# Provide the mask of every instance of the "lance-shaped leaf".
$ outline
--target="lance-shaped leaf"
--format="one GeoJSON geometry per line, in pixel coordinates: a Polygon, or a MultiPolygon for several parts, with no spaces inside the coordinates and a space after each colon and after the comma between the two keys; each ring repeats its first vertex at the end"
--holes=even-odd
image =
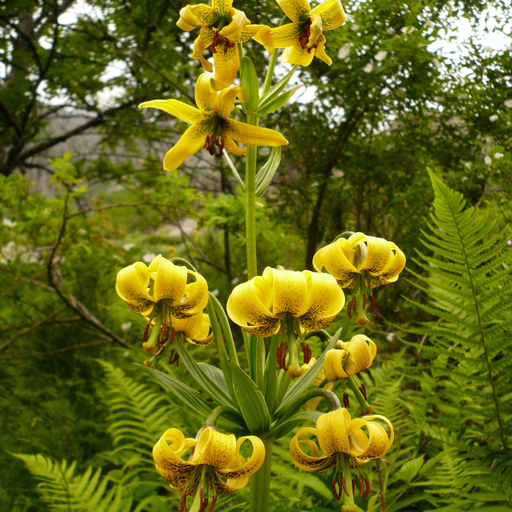
{"type": "Polygon", "coordinates": [[[293,95],[303,85],[299,85],[279,95],[271,101],[265,102],[265,106],[261,106],[258,111],[259,115],[263,117],[264,116],[277,110],[287,104],[293,95]]]}
{"type": "Polygon", "coordinates": [[[212,381],[223,391],[228,395],[229,395],[228,387],[223,372],[218,368],[212,365],[205,363],[199,363],[199,367],[208,378],[212,381]]]}
{"type": "Polygon", "coordinates": [[[218,405],[222,405],[234,409],[230,397],[212,380],[202,371],[198,364],[189,352],[185,348],[181,340],[178,336],[175,341],[176,345],[176,348],[181,360],[192,376],[198,383],[218,405]]]}
{"type": "Polygon", "coordinates": [[[152,377],[166,389],[170,391],[178,400],[198,413],[200,416],[205,417],[211,412],[212,408],[209,404],[205,403],[199,392],[181,382],[173,377],[153,368],[144,367],[152,377]]]}
{"type": "Polygon", "coordinates": [[[309,370],[295,381],[294,385],[289,389],[276,412],[276,416],[279,417],[282,412],[286,409],[288,405],[295,401],[313,382],[320,371],[323,367],[323,363],[324,357],[327,351],[335,346],[341,335],[342,329],[340,327],[333,337],[323,353],[309,370]]]}
{"type": "Polygon", "coordinates": [[[224,148],[223,150],[223,155],[233,175],[236,179],[243,192],[245,193],[246,188],[245,184],[243,180],[239,174],[228,153],[224,148]]]}
{"type": "Polygon", "coordinates": [[[281,147],[273,147],[268,160],[256,175],[256,196],[258,197],[262,195],[266,190],[272,181],[273,177],[279,166],[281,159],[281,147]]]}
{"type": "Polygon", "coordinates": [[[249,57],[244,57],[242,62],[241,75],[241,85],[247,90],[247,95],[246,110],[249,112],[256,112],[259,101],[259,85],[257,75],[252,61],[249,57]]]}
{"type": "Polygon", "coordinates": [[[295,73],[296,67],[294,67],[291,71],[280,80],[265,93],[261,96],[259,106],[259,110],[265,109],[269,103],[275,100],[284,89],[285,89],[293,75],[295,73]]]}
{"type": "Polygon", "coordinates": [[[263,395],[254,382],[240,367],[230,362],[233,378],[234,389],[240,409],[240,411],[250,431],[256,435],[267,432],[270,427],[270,415],[263,395]]]}
{"type": "Polygon", "coordinates": [[[273,438],[278,439],[286,435],[293,430],[297,426],[305,421],[309,421],[315,424],[319,416],[323,415],[323,412],[317,411],[300,411],[284,421],[278,423],[270,430],[269,437],[273,438]]]}

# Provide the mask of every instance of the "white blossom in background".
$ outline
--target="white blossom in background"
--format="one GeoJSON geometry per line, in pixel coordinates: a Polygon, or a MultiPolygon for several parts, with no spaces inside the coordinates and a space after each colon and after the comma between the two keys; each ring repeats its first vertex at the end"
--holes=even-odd
{"type": "Polygon", "coordinates": [[[498,120],[499,119],[498,115],[492,115],[493,116],[490,116],[489,120],[491,121],[489,122],[494,122],[498,120]]]}
{"type": "Polygon", "coordinates": [[[379,61],[383,61],[386,57],[388,52],[387,51],[381,50],[375,56],[375,60],[379,61]]]}
{"type": "Polygon", "coordinates": [[[132,327],[132,323],[130,322],[126,322],[121,325],[121,329],[126,332],[127,331],[132,327]]]}
{"type": "Polygon", "coordinates": [[[494,154],[494,158],[496,159],[500,159],[504,157],[504,155],[505,154],[501,153],[498,152],[494,154]]]}
{"type": "Polygon", "coordinates": [[[512,100],[506,100],[504,103],[504,105],[508,108],[512,108],[512,100]]]}
{"type": "Polygon", "coordinates": [[[122,245],[122,249],[125,251],[128,251],[134,247],[134,244],[133,243],[130,243],[122,245]]]}
{"type": "Polygon", "coordinates": [[[367,64],[363,69],[364,72],[369,73],[371,72],[373,68],[373,64],[371,62],[367,64]]]}
{"type": "Polygon", "coordinates": [[[487,155],[484,159],[484,163],[488,165],[491,165],[492,163],[491,157],[487,155]]]}
{"type": "Polygon", "coordinates": [[[150,263],[156,258],[156,254],[152,253],[147,253],[143,255],[142,259],[144,262],[149,264],[150,263]]]}
{"type": "Polygon", "coordinates": [[[344,172],[340,170],[333,170],[332,173],[333,177],[336,178],[340,178],[344,176],[344,172]]]}
{"type": "Polygon", "coordinates": [[[484,51],[488,53],[492,53],[496,51],[495,49],[489,46],[485,46],[484,49],[484,51]]]}
{"type": "Polygon", "coordinates": [[[465,166],[468,170],[471,169],[472,165],[472,163],[471,162],[467,162],[466,161],[465,166]]]}
{"type": "Polygon", "coordinates": [[[12,219],[4,218],[3,221],[3,225],[7,227],[14,227],[18,224],[16,222],[11,220],[12,219]]]}
{"type": "Polygon", "coordinates": [[[215,289],[211,291],[211,294],[216,297],[219,295],[219,290],[217,289],[215,289]]]}
{"type": "Polygon", "coordinates": [[[468,94],[460,94],[457,96],[459,100],[463,100],[468,98],[468,94]]]}
{"type": "Polygon", "coordinates": [[[231,284],[235,285],[239,282],[239,278],[237,277],[236,277],[231,280],[231,284]]]}
{"type": "Polygon", "coordinates": [[[461,178],[463,182],[468,181],[469,178],[465,176],[464,176],[461,178]]]}
{"type": "Polygon", "coordinates": [[[355,24],[350,27],[352,31],[356,31],[359,30],[360,26],[359,28],[359,25],[355,24]]]}
{"type": "Polygon", "coordinates": [[[392,342],[393,341],[395,337],[395,333],[393,332],[389,332],[386,336],[386,338],[388,342],[392,342]]]}
{"type": "Polygon", "coordinates": [[[391,35],[395,33],[395,30],[391,27],[389,27],[386,31],[387,34],[391,35]]]}
{"type": "Polygon", "coordinates": [[[440,68],[442,65],[440,61],[437,58],[433,58],[432,63],[433,61],[433,63],[436,68],[440,68]]]}

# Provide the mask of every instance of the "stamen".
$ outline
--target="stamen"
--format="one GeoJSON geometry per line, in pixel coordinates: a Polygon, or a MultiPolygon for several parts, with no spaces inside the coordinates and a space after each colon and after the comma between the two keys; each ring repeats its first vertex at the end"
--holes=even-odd
{"type": "Polygon", "coordinates": [[[148,323],[145,328],[143,333],[143,337],[142,339],[143,343],[147,342],[149,339],[148,333],[150,325],[149,323],[148,323]]]}
{"type": "Polygon", "coordinates": [[[360,498],[363,497],[364,493],[364,488],[363,479],[360,477],[358,477],[359,482],[360,492],[358,497],[360,498]]]}
{"type": "Polygon", "coordinates": [[[360,390],[364,398],[366,402],[367,400],[367,391],[365,386],[364,383],[361,383],[360,390]]]}
{"type": "Polygon", "coordinates": [[[172,344],[173,344],[173,343],[175,339],[176,333],[176,331],[173,327],[171,331],[170,339],[169,343],[172,344]]]}
{"type": "Polygon", "coordinates": [[[338,501],[341,499],[342,491],[341,484],[334,479],[333,479],[331,483],[331,489],[333,494],[337,501],[338,501]],[[338,492],[337,486],[339,486],[339,490],[338,492]]]}
{"type": "Polygon", "coordinates": [[[204,488],[201,488],[200,493],[200,512],[203,512],[208,504],[208,498],[204,499],[203,500],[204,494],[204,488]]]}
{"type": "Polygon", "coordinates": [[[301,347],[303,352],[304,360],[304,364],[308,364],[309,363],[311,359],[312,353],[311,347],[308,345],[304,343],[301,343],[301,347]]]}
{"type": "Polygon", "coordinates": [[[371,313],[374,311],[376,304],[376,300],[374,296],[372,296],[371,299],[371,305],[368,312],[371,313]]]}
{"type": "Polygon", "coordinates": [[[170,354],[169,363],[167,364],[173,365],[175,362],[178,368],[179,368],[179,354],[172,349],[171,350],[170,354]]]}
{"type": "Polygon", "coordinates": [[[219,148],[219,151],[221,154],[224,148],[224,140],[222,139],[215,141],[216,146],[219,148]]]}
{"type": "Polygon", "coordinates": [[[357,310],[357,300],[355,295],[352,300],[353,304],[353,311],[356,312],[357,310]]]}
{"type": "Polygon", "coordinates": [[[187,496],[185,491],[182,491],[181,499],[180,502],[180,506],[179,508],[180,512],[187,512],[186,505],[186,498],[187,496]]]}
{"type": "MultiPolygon", "coordinates": [[[[346,478],[344,477],[343,476],[342,481],[343,490],[347,496],[348,497],[350,497],[350,495],[347,489],[346,482],[346,478]]],[[[340,493],[341,495],[341,492],[340,493]]]]}
{"type": "Polygon", "coordinates": [[[209,512],[212,512],[215,506],[217,499],[217,495],[214,495],[212,499],[212,501],[210,507],[208,508],[209,512]]]}
{"type": "Polygon", "coordinates": [[[350,405],[349,396],[346,392],[344,393],[343,394],[343,399],[344,407],[347,409],[349,409],[350,405]]]}
{"type": "Polygon", "coordinates": [[[352,319],[351,313],[352,307],[352,299],[348,304],[347,314],[350,320],[351,319],[352,319]]]}
{"type": "Polygon", "coordinates": [[[355,485],[356,485],[354,480],[352,480],[352,495],[355,496],[355,485]]]}
{"type": "Polygon", "coordinates": [[[166,346],[164,345],[160,347],[154,355],[154,357],[158,357],[162,355],[165,351],[166,350],[166,346]]]}
{"type": "Polygon", "coordinates": [[[370,493],[370,484],[368,478],[365,478],[366,488],[364,495],[364,497],[368,497],[370,493]]]}
{"type": "Polygon", "coordinates": [[[287,372],[289,370],[286,366],[286,357],[287,345],[286,343],[282,343],[280,347],[279,346],[276,352],[276,359],[279,367],[283,370],[287,372]]]}
{"type": "Polygon", "coordinates": [[[367,299],[366,294],[364,294],[362,295],[363,299],[363,308],[362,308],[364,311],[366,303],[367,299]]]}
{"type": "MultiPolygon", "coordinates": [[[[303,27],[303,31],[301,35],[299,37],[299,45],[300,43],[302,49],[305,49],[307,45],[310,36],[310,32],[311,22],[309,19],[304,23],[303,27]]],[[[311,50],[312,49],[308,49],[308,54],[311,50]]]]}

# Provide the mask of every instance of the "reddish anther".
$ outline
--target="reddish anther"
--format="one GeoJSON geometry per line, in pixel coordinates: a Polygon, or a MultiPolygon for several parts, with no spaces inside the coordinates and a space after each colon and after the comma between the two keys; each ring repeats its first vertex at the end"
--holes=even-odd
{"type": "Polygon", "coordinates": [[[176,334],[176,330],[173,328],[172,328],[170,336],[170,344],[174,344],[173,343],[175,339],[176,334]]]}
{"type": "Polygon", "coordinates": [[[204,499],[204,490],[205,489],[201,488],[200,493],[200,512],[203,512],[208,504],[208,498],[204,499]]]}
{"type": "Polygon", "coordinates": [[[162,355],[165,351],[166,350],[166,346],[164,345],[160,347],[155,354],[154,357],[158,357],[162,355]]]}
{"type": "Polygon", "coordinates": [[[366,294],[364,294],[362,295],[363,299],[363,307],[362,309],[364,310],[366,305],[367,299],[366,294]]]}
{"type": "Polygon", "coordinates": [[[169,364],[171,365],[175,363],[179,369],[179,354],[174,351],[174,349],[172,349],[170,353],[169,364]]]}
{"type": "Polygon", "coordinates": [[[374,311],[376,304],[376,300],[374,296],[372,296],[371,299],[371,305],[369,309],[369,313],[372,313],[374,311]]]}
{"type": "Polygon", "coordinates": [[[148,333],[150,325],[148,322],[144,330],[143,337],[142,339],[143,343],[147,342],[149,338],[148,333]]]}
{"type": "Polygon", "coordinates": [[[364,398],[366,402],[367,400],[367,391],[365,386],[364,383],[361,383],[360,390],[364,398]]]}
{"type": "Polygon", "coordinates": [[[349,395],[347,393],[343,393],[343,400],[344,406],[347,410],[350,406],[349,395]]]}
{"type": "Polygon", "coordinates": [[[365,478],[366,488],[364,495],[364,497],[368,497],[370,493],[370,484],[368,478],[365,478]]]}
{"type": "Polygon", "coordinates": [[[352,300],[353,306],[353,308],[354,314],[357,310],[357,300],[355,296],[354,296],[352,300]]]}
{"type": "Polygon", "coordinates": [[[303,31],[301,35],[299,37],[299,45],[300,43],[302,49],[305,49],[307,45],[310,36],[310,32],[311,22],[309,19],[304,23],[303,27],[303,31]]]}
{"type": "Polygon", "coordinates": [[[350,320],[351,319],[352,319],[351,313],[352,307],[352,302],[351,300],[348,304],[347,314],[350,320]]]}
{"type": "MultiPolygon", "coordinates": [[[[347,488],[346,483],[346,479],[344,476],[342,479],[342,484],[343,490],[347,496],[348,497],[350,497],[350,495],[347,488]]],[[[341,495],[341,492],[340,493],[341,495]]]]}
{"type": "Polygon", "coordinates": [[[352,480],[352,495],[355,496],[355,489],[356,485],[354,480],[352,480]]]}
{"type": "Polygon", "coordinates": [[[186,496],[187,496],[185,491],[183,491],[181,496],[180,505],[179,510],[180,508],[180,512],[187,512],[186,505],[186,496]]]}
{"type": "Polygon", "coordinates": [[[212,512],[215,506],[217,499],[217,495],[214,495],[212,499],[212,501],[210,507],[208,508],[209,512],[212,512]]]}
{"type": "Polygon", "coordinates": [[[363,479],[360,477],[358,477],[359,484],[360,490],[359,496],[358,497],[360,498],[364,496],[364,486],[363,479]]]}
{"type": "Polygon", "coordinates": [[[287,345],[286,343],[282,343],[282,345],[277,349],[276,354],[276,358],[278,365],[282,370],[287,371],[289,370],[286,366],[286,357],[287,345]]]}
{"type": "Polygon", "coordinates": [[[331,483],[331,489],[334,496],[337,500],[338,502],[341,498],[342,492],[341,488],[341,484],[334,479],[333,479],[331,483]],[[338,489],[338,485],[339,487],[339,492],[338,489]]]}
{"type": "Polygon", "coordinates": [[[301,347],[303,352],[304,362],[304,364],[308,364],[310,362],[312,354],[312,350],[311,349],[307,344],[303,343],[301,343],[301,347]]]}

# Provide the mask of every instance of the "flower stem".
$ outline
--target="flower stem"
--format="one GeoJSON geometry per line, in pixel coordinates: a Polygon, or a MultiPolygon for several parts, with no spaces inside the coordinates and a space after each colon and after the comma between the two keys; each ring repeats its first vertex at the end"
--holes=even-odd
{"type": "Polygon", "coordinates": [[[362,414],[367,414],[372,413],[373,409],[364,398],[364,397],[355,380],[355,376],[350,376],[345,379],[355,396],[359,404],[362,409],[362,414]]]}
{"type": "MultiPolygon", "coordinates": [[[[247,260],[248,280],[258,275],[257,264],[256,239],[256,220],[255,215],[256,193],[256,174],[257,152],[257,146],[248,145],[246,157],[246,244],[247,260]]],[[[247,123],[254,126],[258,126],[258,115],[254,113],[247,113],[247,123]]]]}
{"type": "Polygon", "coordinates": [[[273,76],[274,74],[274,70],[277,60],[278,54],[278,50],[274,48],[274,52],[271,58],[265,79],[264,83],[263,88],[262,94],[264,94],[269,90],[272,83],[273,76]]]}
{"type": "Polygon", "coordinates": [[[263,464],[259,470],[251,477],[250,498],[250,503],[249,512],[267,512],[270,496],[271,463],[272,461],[272,450],[274,439],[272,438],[269,439],[261,438],[265,445],[265,459],[263,464]]]}

